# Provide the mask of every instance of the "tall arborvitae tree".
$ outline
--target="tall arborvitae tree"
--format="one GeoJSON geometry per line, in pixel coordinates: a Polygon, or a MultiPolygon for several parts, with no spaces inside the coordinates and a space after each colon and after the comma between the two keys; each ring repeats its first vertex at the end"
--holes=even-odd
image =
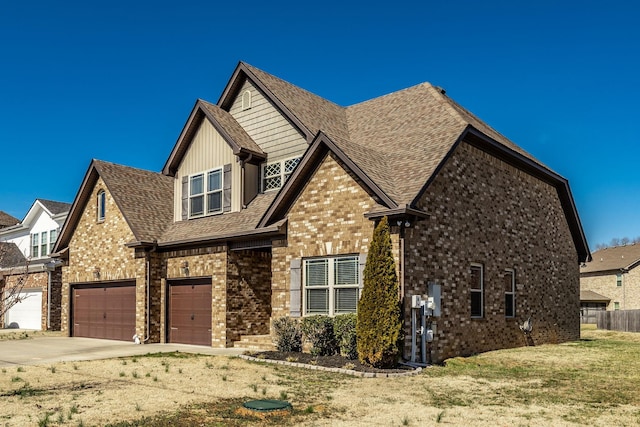
{"type": "Polygon", "coordinates": [[[398,296],[398,280],[392,252],[390,232],[388,221],[385,216],[375,229],[368,253],[363,277],[364,287],[358,304],[356,329],[358,357],[360,361],[377,367],[390,367],[396,365],[399,355],[398,343],[402,328],[401,313],[398,296]]]}

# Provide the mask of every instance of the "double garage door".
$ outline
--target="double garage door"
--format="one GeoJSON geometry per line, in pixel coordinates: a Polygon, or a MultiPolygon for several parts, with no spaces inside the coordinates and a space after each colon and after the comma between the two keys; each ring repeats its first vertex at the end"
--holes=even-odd
{"type": "Polygon", "coordinates": [[[83,337],[131,341],[135,331],[136,300],[135,281],[93,285],[75,285],[72,292],[73,310],[73,322],[72,335],[76,337],[83,337]]]}
{"type": "MultiPolygon", "coordinates": [[[[72,296],[73,305],[72,312],[72,336],[130,341],[135,333],[136,305],[136,289],[134,281],[116,283],[77,285],[73,287],[72,296]]],[[[168,286],[168,304],[167,341],[171,343],[179,343],[211,346],[212,303],[211,280],[190,279],[170,282],[168,286]]]]}

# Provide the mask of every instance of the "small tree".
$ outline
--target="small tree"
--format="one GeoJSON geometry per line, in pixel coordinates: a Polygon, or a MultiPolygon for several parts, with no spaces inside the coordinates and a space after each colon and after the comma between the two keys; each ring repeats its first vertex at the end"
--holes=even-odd
{"type": "Polygon", "coordinates": [[[396,364],[399,354],[398,344],[402,328],[401,313],[398,295],[398,280],[394,261],[391,250],[390,230],[387,218],[383,217],[374,232],[367,257],[363,280],[364,287],[358,304],[356,329],[358,357],[360,361],[377,367],[390,367],[396,364]]]}
{"type": "Polygon", "coordinates": [[[0,319],[14,306],[24,300],[27,297],[21,293],[28,279],[28,262],[24,257],[16,245],[12,243],[0,242],[0,319]]]}

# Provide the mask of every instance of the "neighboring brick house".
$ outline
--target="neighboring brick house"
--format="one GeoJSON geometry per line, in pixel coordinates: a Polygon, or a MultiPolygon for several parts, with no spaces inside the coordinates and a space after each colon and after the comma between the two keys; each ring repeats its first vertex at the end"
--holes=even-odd
{"type": "Polygon", "coordinates": [[[25,329],[60,330],[61,263],[52,259],[50,255],[71,205],[66,203],[40,199],[36,199],[22,221],[17,221],[10,226],[0,228],[0,241],[4,248],[0,257],[0,291],[4,291],[5,287],[10,287],[25,279],[20,297],[22,301],[10,308],[0,320],[1,327],[12,327],[25,329]]]}
{"type": "Polygon", "coordinates": [[[581,304],[581,311],[584,317],[588,311],[590,313],[601,310],[623,310],[640,309],[640,259],[640,245],[635,244],[605,248],[593,253],[592,261],[584,263],[580,270],[581,304]]]}
{"type": "Polygon", "coordinates": [[[579,262],[589,258],[589,251],[567,181],[448,98],[443,90],[425,83],[349,107],[341,107],[245,63],[239,63],[216,105],[198,99],[161,173],[148,172],[94,160],[84,178],[55,250],[63,260],[62,329],[71,335],[123,339],[139,336],[143,342],[183,342],[221,347],[269,345],[270,321],[276,317],[355,312],[362,283],[362,272],[374,226],[383,216],[389,217],[406,323],[404,356],[410,351],[411,295],[427,295],[430,282],[441,286],[441,316],[436,319],[430,354],[434,360],[525,344],[518,324],[530,316],[535,323],[531,337],[538,344],[579,338],[579,262]]]}

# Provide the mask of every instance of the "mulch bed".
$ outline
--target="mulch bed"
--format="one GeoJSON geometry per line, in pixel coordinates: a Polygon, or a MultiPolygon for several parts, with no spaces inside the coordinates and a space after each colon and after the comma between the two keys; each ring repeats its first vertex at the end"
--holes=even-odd
{"type": "Polygon", "coordinates": [[[252,354],[252,356],[262,359],[279,360],[321,366],[331,368],[341,368],[348,369],[360,372],[385,373],[398,373],[409,372],[413,370],[411,367],[400,365],[390,369],[381,369],[363,364],[357,359],[351,360],[339,355],[325,356],[315,356],[309,353],[299,352],[290,352],[267,351],[252,354]]]}

